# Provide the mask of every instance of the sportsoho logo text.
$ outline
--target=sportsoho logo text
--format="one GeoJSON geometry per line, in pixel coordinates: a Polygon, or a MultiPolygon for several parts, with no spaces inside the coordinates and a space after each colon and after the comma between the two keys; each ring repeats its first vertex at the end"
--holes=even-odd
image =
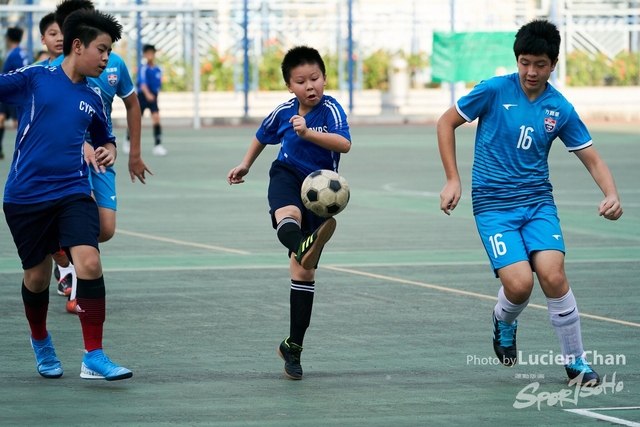
{"type": "MultiPolygon", "coordinates": [[[[511,364],[517,364],[523,366],[541,366],[556,365],[563,366],[574,362],[575,358],[572,356],[565,357],[561,354],[556,354],[552,351],[540,354],[531,354],[525,355],[522,351],[518,351],[518,359],[511,364]]],[[[583,355],[591,365],[626,365],[626,356],[623,354],[602,354],[595,350],[594,351],[588,350],[583,355]]],[[[503,363],[496,357],[479,357],[476,355],[467,355],[466,358],[467,365],[500,365],[503,363]]]]}

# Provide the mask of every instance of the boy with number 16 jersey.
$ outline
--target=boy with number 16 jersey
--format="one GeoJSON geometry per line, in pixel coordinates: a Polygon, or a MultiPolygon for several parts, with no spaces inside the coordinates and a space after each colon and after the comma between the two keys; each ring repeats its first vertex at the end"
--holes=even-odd
{"type": "Polygon", "coordinates": [[[553,141],[559,137],[566,147],[580,159],[606,197],[599,205],[599,214],[610,220],[616,220],[623,214],[614,180],[607,166],[592,146],[591,136],[571,104],[547,82],[557,63],[561,36],[553,23],[539,19],[525,25],[517,32],[514,48],[518,72],[507,76],[495,77],[480,83],[468,95],[463,97],[440,118],[437,129],[439,149],[447,180],[441,194],[441,208],[447,215],[455,208],[461,196],[461,185],[455,158],[455,128],[478,118],[472,174],[472,202],[477,228],[495,273],[502,283],[493,315],[493,344],[495,353],[504,365],[511,366],[517,362],[516,336],[517,318],[527,305],[533,288],[533,272],[535,272],[546,297],[550,320],[560,340],[563,359],[568,379],[580,384],[592,386],[599,383],[600,377],[587,363],[582,343],[579,311],[564,271],[564,241],[549,179],[548,155],[553,141]]]}
{"type": "Polygon", "coordinates": [[[287,89],[296,96],[277,107],[264,121],[254,137],[242,163],[230,171],[227,178],[229,184],[239,184],[266,145],[281,144],[280,151],[269,172],[270,180],[268,194],[272,224],[280,241],[289,250],[291,282],[290,305],[290,335],[279,346],[278,353],[285,361],[284,373],[289,379],[300,380],[303,374],[300,362],[303,340],[310,321],[315,285],[315,271],[322,249],[332,236],[336,226],[335,218],[320,218],[304,207],[300,196],[302,183],[308,174],[318,169],[329,169],[337,172],[341,153],[347,153],[351,146],[350,135],[346,115],[338,102],[333,98],[324,94],[326,79],[325,65],[320,55],[314,48],[299,46],[287,51],[281,66],[287,89]]]}

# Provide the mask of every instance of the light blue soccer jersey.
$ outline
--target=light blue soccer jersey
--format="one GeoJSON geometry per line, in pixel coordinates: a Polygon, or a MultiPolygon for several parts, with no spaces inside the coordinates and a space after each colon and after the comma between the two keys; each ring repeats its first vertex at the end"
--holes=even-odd
{"type": "Polygon", "coordinates": [[[552,143],[556,137],[560,138],[569,151],[584,149],[592,144],[592,138],[573,107],[558,91],[549,84],[541,95],[531,103],[520,86],[518,73],[496,77],[481,82],[467,95],[460,98],[455,105],[458,112],[468,123],[479,118],[476,134],[474,160],[472,171],[472,199],[474,215],[487,211],[508,209],[545,202],[553,203],[552,186],[549,180],[548,156],[552,143]]]}
{"type": "Polygon", "coordinates": [[[17,107],[19,114],[17,137],[15,151],[4,194],[4,201],[8,203],[29,204],[58,199],[65,196],[79,193],[90,194],[87,165],[83,153],[86,130],[92,134],[94,148],[116,141],[107,126],[107,121],[101,98],[88,85],[86,81],[73,83],[60,67],[46,67],[32,65],[7,74],[0,75],[0,101],[17,107]]]}
{"type": "MultiPolygon", "coordinates": [[[[329,169],[337,172],[341,153],[331,151],[311,142],[299,137],[293,129],[293,125],[289,121],[291,117],[298,114],[299,101],[294,98],[277,107],[263,122],[256,134],[256,138],[263,144],[282,144],[277,159],[292,165],[306,175],[316,170],[323,169],[329,169]]],[[[304,117],[307,128],[319,132],[339,134],[347,139],[351,140],[346,114],[338,102],[332,96],[324,95],[322,100],[308,113],[304,117]]]]}

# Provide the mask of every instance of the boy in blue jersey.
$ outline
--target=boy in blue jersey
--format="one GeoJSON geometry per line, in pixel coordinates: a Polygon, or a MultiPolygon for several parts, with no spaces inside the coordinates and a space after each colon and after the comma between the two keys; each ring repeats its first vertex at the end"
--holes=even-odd
{"type": "Polygon", "coordinates": [[[95,149],[95,161],[101,168],[112,165],[116,156],[115,139],[109,131],[101,99],[87,84],[86,76],[98,77],[106,67],[112,43],[120,39],[122,28],[113,17],[96,12],[78,11],[68,17],[63,29],[65,59],[59,67],[30,66],[12,73],[0,75],[0,100],[17,107],[20,114],[18,137],[10,173],[6,182],[3,209],[23,266],[22,296],[39,374],[46,378],[59,378],[63,372],[46,325],[51,271],[51,254],[63,247],[75,262],[78,286],[78,309],[85,349],[80,376],[85,379],[119,380],[132,377],[131,371],[112,362],[101,349],[105,316],[105,288],[98,246],[100,227],[97,205],[90,195],[87,164],[83,153],[85,131],[90,131],[95,149]],[[65,126],[60,126],[60,117],[65,117],[65,126]]]}
{"type": "Polygon", "coordinates": [[[322,249],[332,236],[336,226],[335,218],[324,219],[317,216],[305,208],[301,200],[300,191],[302,183],[308,174],[318,169],[329,169],[337,172],[341,153],[346,153],[351,149],[350,133],[345,112],[335,99],[323,94],[326,83],[326,72],[324,63],[320,55],[314,48],[299,46],[287,51],[281,66],[287,88],[296,97],[278,106],[263,122],[252,141],[242,163],[230,171],[227,178],[229,184],[238,184],[243,182],[253,163],[267,145],[281,144],[280,151],[269,172],[270,180],[268,192],[271,219],[279,240],[288,250],[291,279],[290,308],[290,335],[279,346],[278,353],[285,362],[284,373],[289,379],[300,380],[303,373],[300,363],[303,339],[310,322],[314,294],[315,272],[322,249]]]}
{"type": "MultiPolygon", "coordinates": [[[[116,95],[122,99],[125,105],[128,127],[131,131],[132,148],[129,153],[129,170],[132,181],[137,177],[144,185],[145,181],[145,172],[152,174],[141,158],[140,142],[141,122],[141,111],[132,81],[126,65],[120,56],[112,52],[104,72],[98,78],[88,77],[87,82],[102,98],[108,122],[109,130],[112,131],[111,111],[113,101],[116,95]]],[[[111,239],[115,233],[117,201],[116,196],[115,171],[112,166],[100,170],[95,163],[91,154],[90,136],[86,135],[88,142],[85,146],[85,156],[90,165],[90,181],[93,195],[98,205],[100,220],[100,230],[99,242],[103,243],[111,239]]],[[[73,266],[62,252],[53,256],[57,266],[54,272],[59,282],[58,293],[70,297],[65,308],[70,313],[76,313],[75,287],[67,288],[67,283],[71,284],[76,282],[67,280],[69,271],[73,272],[73,266]]],[[[93,3],[89,0],[65,0],[56,7],[55,18],[57,25],[63,25],[67,16],[77,10],[94,10],[93,3]]],[[[51,62],[51,65],[59,65],[65,57],[61,56],[51,62]]]]}
{"type": "Polygon", "coordinates": [[[46,48],[46,58],[36,62],[40,65],[46,66],[62,55],[63,43],[63,34],[57,22],[56,22],[54,13],[49,13],[40,20],[39,27],[41,38],[41,42],[46,48]]]}
{"type": "MultiPolygon", "coordinates": [[[[142,114],[143,114],[147,108],[151,111],[153,126],[153,131],[155,144],[152,153],[157,156],[164,156],[168,153],[166,149],[162,144],[162,135],[158,104],[157,100],[162,84],[162,74],[161,70],[155,63],[156,48],[153,45],[147,44],[143,46],[143,56],[147,62],[139,68],[137,86],[138,98],[142,114]]],[[[129,133],[127,133],[127,141],[129,138],[129,133]]],[[[129,148],[125,146],[125,151],[129,148]]]]}
{"type": "Polygon", "coordinates": [[[547,80],[557,64],[561,36],[554,24],[544,20],[536,20],[525,25],[517,32],[514,48],[518,69],[517,73],[483,81],[442,115],[437,124],[438,143],[447,181],[441,193],[441,208],[448,216],[457,205],[461,196],[461,184],[455,157],[455,128],[479,117],[472,173],[472,203],[477,227],[495,273],[502,283],[493,315],[493,344],[495,353],[504,365],[511,366],[517,362],[516,338],[517,318],[527,305],[533,288],[535,271],[546,298],[550,320],[559,338],[566,371],[570,381],[591,386],[597,385],[601,378],[588,364],[582,344],[579,312],[564,271],[564,243],[549,178],[548,155],[553,139],[560,138],[566,147],[581,160],[605,196],[598,208],[599,216],[616,221],[623,213],[612,174],[593,146],[591,137],[573,107],[547,80]]]}
{"type": "MultiPolygon", "coordinates": [[[[7,56],[3,65],[2,74],[10,72],[25,66],[29,64],[29,60],[27,54],[20,46],[23,34],[23,30],[18,27],[12,27],[7,29],[5,40],[8,52],[7,56]]],[[[14,106],[0,102],[0,160],[4,159],[3,147],[2,145],[4,134],[4,124],[6,119],[13,119],[15,123],[18,114],[14,106]]]]}

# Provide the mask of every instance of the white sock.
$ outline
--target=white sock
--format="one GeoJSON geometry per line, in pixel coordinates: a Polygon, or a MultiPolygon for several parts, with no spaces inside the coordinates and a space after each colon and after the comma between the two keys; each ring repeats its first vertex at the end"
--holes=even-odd
{"type": "Polygon", "coordinates": [[[71,293],[69,297],[69,300],[73,300],[76,298],[77,284],[77,277],[74,266],[70,262],[70,266],[72,270],[72,289],[71,293]]]}
{"type": "Polygon", "coordinates": [[[580,322],[580,318],[575,298],[571,289],[563,297],[555,299],[551,298],[547,298],[547,303],[550,319],[559,339],[563,356],[563,363],[566,364],[573,362],[577,357],[584,357],[584,352],[582,342],[580,322]]]}
{"type": "Polygon", "coordinates": [[[75,270],[74,267],[72,263],[68,263],[70,264],[66,267],[63,267],[59,265],[58,266],[60,273],[60,277],[63,278],[70,273],[75,274],[75,270]]]}
{"type": "Polygon", "coordinates": [[[518,305],[514,304],[508,300],[504,292],[504,287],[501,287],[498,294],[498,302],[494,308],[494,312],[496,317],[499,321],[503,321],[511,325],[511,324],[515,323],[516,319],[529,303],[529,299],[523,303],[518,305]]]}

